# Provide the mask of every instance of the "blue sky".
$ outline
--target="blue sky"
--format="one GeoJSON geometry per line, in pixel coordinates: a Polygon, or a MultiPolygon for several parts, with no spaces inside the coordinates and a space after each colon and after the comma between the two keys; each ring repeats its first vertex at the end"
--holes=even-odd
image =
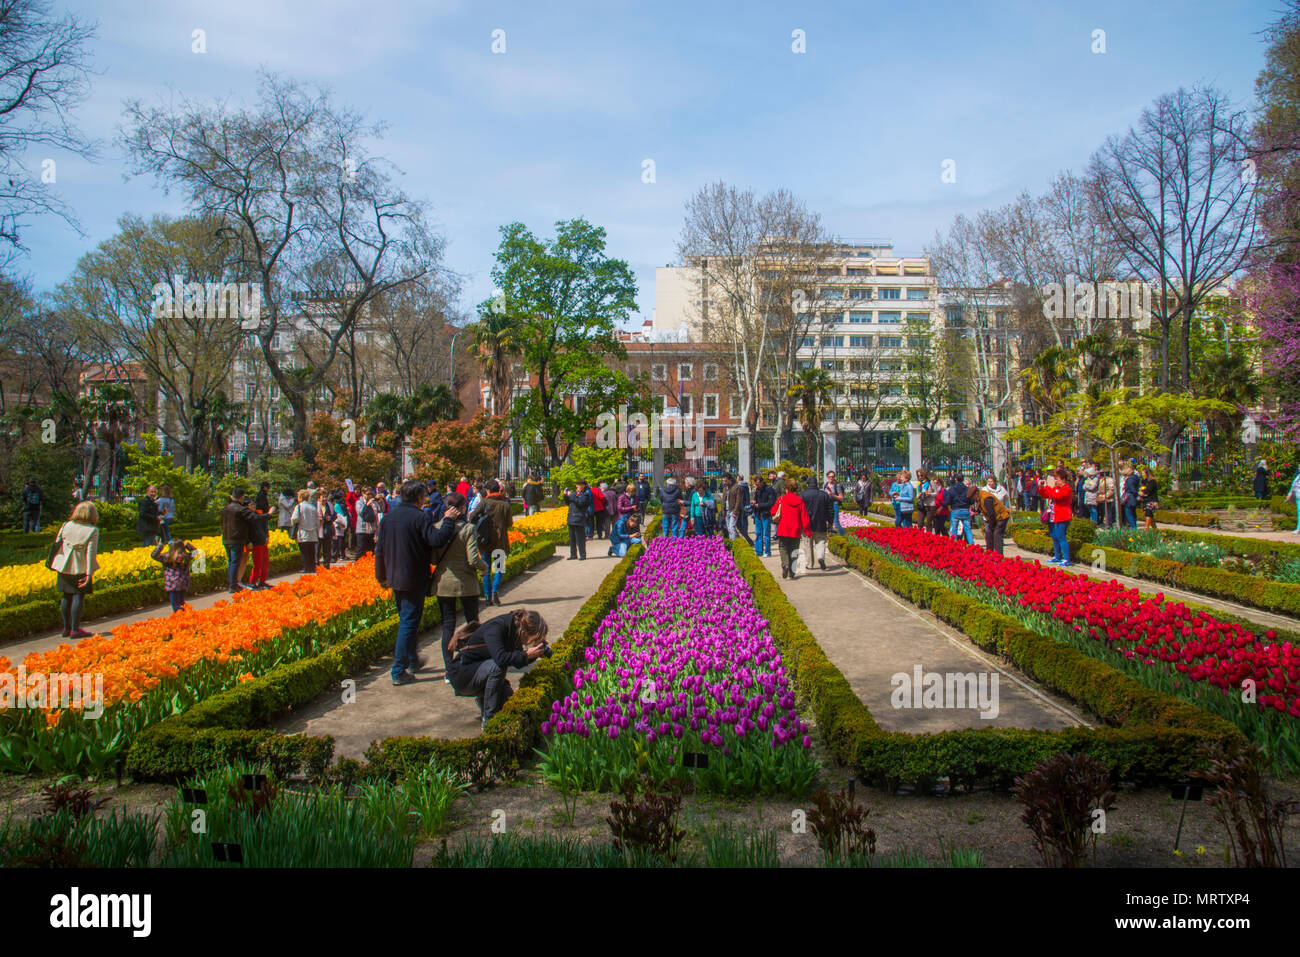
{"type": "Polygon", "coordinates": [[[608,230],[610,254],[626,259],[637,274],[641,314],[651,315],[654,268],[673,262],[686,198],[713,179],[761,191],[784,186],[801,196],[841,238],[891,238],[901,254],[916,254],[958,211],[971,213],[1041,189],[1064,168],[1081,169],[1104,137],[1124,131],[1156,96],[1182,86],[1212,82],[1249,107],[1265,47],[1260,32],[1276,15],[1276,2],[915,2],[906,4],[725,2],[457,2],[453,0],[55,0],[98,23],[91,95],[75,116],[83,129],[107,144],[97,164],[58,155],[58,188],[83,222],[84,238],[56,220],[35,220],[24,234],[32,253],[23,266],[43,291],[64,279],[80,256],[111,235],[120,214],[183,213],[183,204],[146,179],[124,179],[125,165],[114,141],[124,99],[211,98],[252,99],[258,67],[329,86],[338,100],[389,126],[375,150],[398,164],[406,190],[427,200],[448,243],[447,266],[463,276],[465,311],[492,293],[489,274],[501,224],[517,220],[548,236],[555,220],[582,215],[608,230]],[[191,53],[191,33],[206,30],[207,53],[191,53]],[[505,30],[506,53],[492,54],[492,32],[505,30]],[[1105,30],[1105,54],[1090,52],[1096,29],[1105,30]],[[956,162],[956,183],[940,179],[945,159],[956,162]],[[642,162],[655,161],[656,182],[642,183],[642,162]],[[806,53],[792,52],[794,30],[804,30],[806,53]]]}

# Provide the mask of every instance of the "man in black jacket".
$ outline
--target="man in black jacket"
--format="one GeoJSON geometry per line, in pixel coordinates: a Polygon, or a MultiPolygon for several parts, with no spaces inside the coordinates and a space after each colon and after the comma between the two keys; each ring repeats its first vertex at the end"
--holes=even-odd
{"type": "Polygon", "coordinates": [[[826,489],[818,486],[815,477],[811,476],[806,480],[806,487],[801,496],[808,515],[811,532],[811,537],[804,538],[802,544],[805,567],[811,570],[815,558],[821,570],[826,570],[825,558],[827,545],[828,531],[831,525],[833,512],[833,501],[826,489]]]}
{"type": "Polygon", "coordinates": [[[675,478],[669,476],[659,490],[659,495],[662,511],[661,521],[663,537],[667,537],[671,534],[679,538],[684,537],[686,522],[685,518],[681,516],[683,501],[683,492],[678,486],[675,478]]]}
{"type": "Polygon", "coordinates": [[[229,501],[220,513],[223,546],[225,547],[228,564],[228,590],[232,593],[243,589],[239,583],[244,561],[244,550],[251,540],[254,525],[257,521],[257,516],[245,503],[245,491],[241,488],[235,488],[231,493],[229,501]]]}
{"type": "Polygon", "coordinates": [[[392,588],[399,615],[399,625],[391,674],[394,685],[404,685],[415,681],[412,672],[420,666],[421,660],[417,653],[419,629],[432,575],[429,567],[438,560],[439,553],[453,541],[457,530],[455,520],[460,514],[460,508],[445,507],[440,526],[424,508],[427,497],[427,486],[419,480],[407,480],[401,487],[401,501],[380,524],[375,550],[375,572],[377,580],[383,587],[392,588]]]}
{"type": "Polygon", "coordinates": [[[587,525],[592,507],[592,495],[585,480],[579,479],[576,483],[576,491],[565,490],[560,500],[568,506],[567,519],[566,523],[569,535],[569,547],[570,553],[568,560],[586,560],[587,525]]]}
{"type": "Polygon", "coordinates": [[[648,506],[649,501],[652,496],[652,490],[647,478],[643,475],[639,477],[636,486],[636,495],[639,521],[642,527],[644,527],[645,514],[648,506]]]}
{"type": "Polygon", "coordinates": [[[160,527],[157,499],[157,487],[150,485],[141,499],[138,506],[137,533],[141,535],[144,546],[151,546],[156,543],[160,527]]]}

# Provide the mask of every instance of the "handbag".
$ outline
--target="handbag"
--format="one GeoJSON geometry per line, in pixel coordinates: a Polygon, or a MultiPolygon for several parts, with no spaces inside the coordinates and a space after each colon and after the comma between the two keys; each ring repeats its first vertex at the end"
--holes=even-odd
{"type": "Polygon", "coordinates": [[[1051,524],[1052,522],[1053,509],[1051,503],[1042,509],[1040,516],[1041,523],[1051,524]]]}
{"type": "Polygon", "coordinates": [[[63,552],[63,540],[60,532],[56,537],[51,546],[50,551],[45,564],[48,570],[54,570],[54,563],[56,559],[63,552]]]}

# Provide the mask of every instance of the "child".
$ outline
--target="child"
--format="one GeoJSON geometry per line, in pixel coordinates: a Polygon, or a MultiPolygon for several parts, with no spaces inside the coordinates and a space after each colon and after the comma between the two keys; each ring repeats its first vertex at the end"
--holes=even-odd
{"type": "Polygon", "coordinates": [[[181,540],[176,540],[168,544],[160,542],[154,547],[151,557],[161,563],[164,568],[164,588],[170,601],[173,613],[180,610],[184,604],[190,583],[190,567],[196,550],[193,546],[181,540]]]}

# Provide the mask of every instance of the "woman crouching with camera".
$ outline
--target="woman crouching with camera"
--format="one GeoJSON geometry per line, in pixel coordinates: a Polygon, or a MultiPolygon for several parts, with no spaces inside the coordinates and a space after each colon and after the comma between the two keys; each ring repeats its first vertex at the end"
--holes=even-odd
{"type": "Polygon", "coordinates": [[[551,649],[545,641],[549,626],[538,612],[519,608],[512,613],[492,618],[487,623],[469,622],[457,630],[450,643],[455,656],[446,672],[457,696],[474,696],[480,707],[482,727],[497,714],[514,691],[505,675],[509,668],[523,669],[540,657],[550,657],[551,649]]]}

